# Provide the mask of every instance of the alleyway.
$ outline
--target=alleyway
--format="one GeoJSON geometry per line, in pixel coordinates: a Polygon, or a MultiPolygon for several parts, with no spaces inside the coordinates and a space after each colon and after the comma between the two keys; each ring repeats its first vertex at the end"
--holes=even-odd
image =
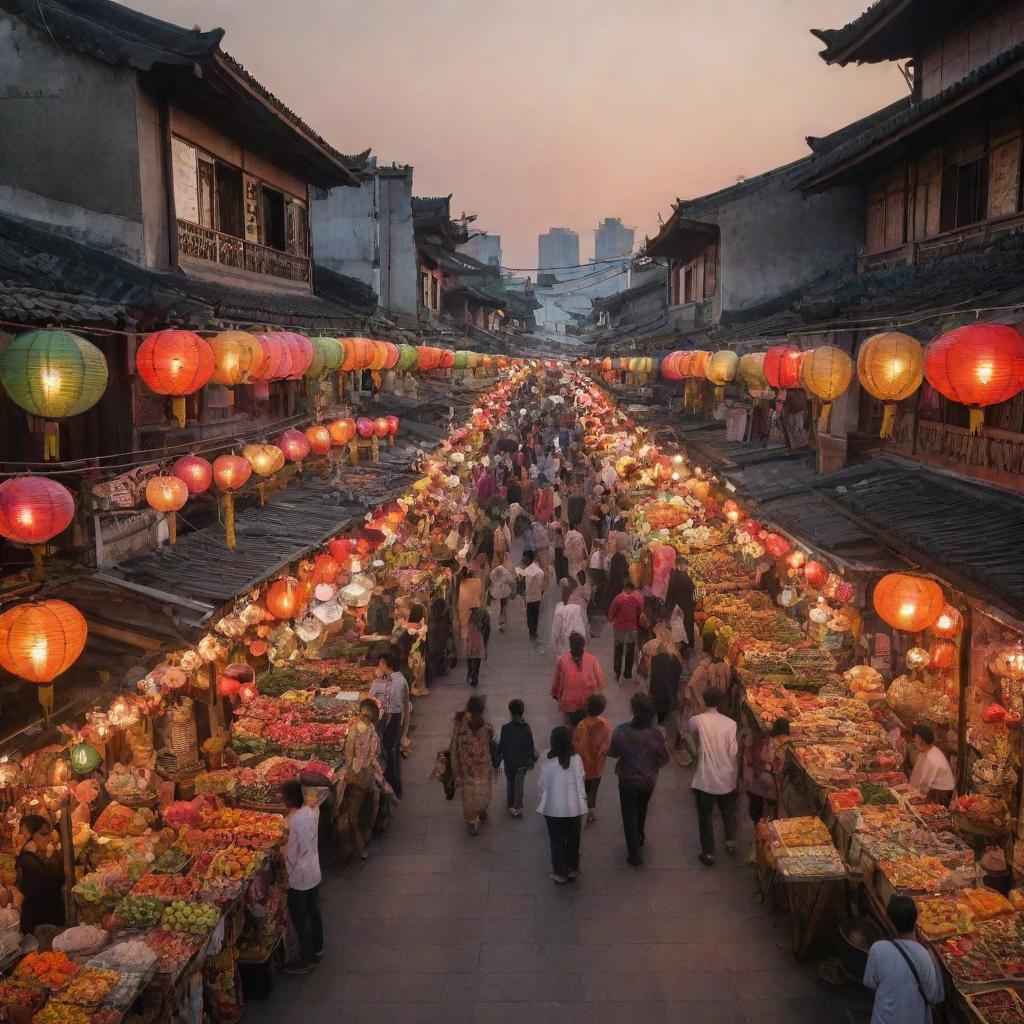
{"type": "MultiPolygon", "coordinates": [[[[811,966],[793,961],[787,916],[756,903],[754,870],[743,863],[751,835],[746,819],[737,860],[721,855],[712,870],[697,862],[696,818],[689,789],[690,772],[671,765],[662,772],[648,821],[644,868],[627,867],[611,760],[599,796],[599,821],[584,833],[582,874],[576,887],[556,888],[551,881],[546,830],[536,808],[536,771],[529,775],[525,818],[516,821],[504,813],[504,776],[496,778],[490,821],[476,838],[466,834],[457,801],[446,803],[438,783],[428,779],[437,749],[447,746],[452,716],[469,694],[461,665],[427,698],[417,701],[413,755],[404,765],[405,796],[394,814],[390,834],[374,843],[367,863],[344,869],[326,864],[321,896],[327,932],[327,954],[311,977],[278,977],[272,999],[246,1007],[247,1019],[256,1024],[302,1019],[305,1024],[628,1024],[763,1024],[846,1024],[842,1001],[817,979],[811,966]]],[[[522,697],[540,751],[559,716],[548,694],[553,655],[531,651],[520,605],[511,609],[509,633],[499,635],[495,610],[490,660],[483,665],[481,691],[488,700],[487,717],[498,729],[512,697],[522,697]]],[[[630,687],[609,681],[609,719],[614,725],[628,717],[630,687]]],[[[591,647],[610,670],[612,646],[609,628],[591,647]]],[[[544,638],[555,599],[549,587],[540,632],[544,638]]]]}

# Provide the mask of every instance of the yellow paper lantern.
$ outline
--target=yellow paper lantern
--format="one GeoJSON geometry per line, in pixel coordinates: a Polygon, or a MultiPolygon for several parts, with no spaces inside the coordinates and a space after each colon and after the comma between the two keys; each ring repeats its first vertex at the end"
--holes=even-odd
{"type": "Polygon", "coordinates": [[[804,358],[801,370],[801,382],[808,393],[823,403],[819,423],[819,430],[828,431],[832,402],[845,392],[852,379],[853,371],[853,363],[851,357],[840,349],[833,346],[822,346],[808,352],[804,358]]]}
{"type": "Polygon", "coordinates": [[[207,340],[214,354],[214,368],[210,382],[230,387],[249,382],[250,377],[258,377],[264,362],[264,350],[257,338],[245,332],[232,331],[222,332],[207,340]]]}
{"type": "Polygon", "coordinates": [[[915,338],[900,332],[883,332],[868,338],[862,345],[857,356],[857,374],[862,387],[885,405],[880,437],[885,438],[892,436],[897,404],[911,395],[920,387],[923,379],[923,348],[915,338]]]}
{"type": "Polygon", "coordinates": [[[719,350],[711,355],[705,368],[705,376],[715,387],[715,397],[718,402],[723,401],[725,396],[725,385],[736,379],[739,363],[739,356],[731,350],[719,350]]]}
{"type": "Polygon", "coordinates": [[[750,353],[745,355],[740,359],[738,367],[738,377],[751,393],[767,390],[769,386],[764,371],[764,365],[765,353],[750,353]]]}

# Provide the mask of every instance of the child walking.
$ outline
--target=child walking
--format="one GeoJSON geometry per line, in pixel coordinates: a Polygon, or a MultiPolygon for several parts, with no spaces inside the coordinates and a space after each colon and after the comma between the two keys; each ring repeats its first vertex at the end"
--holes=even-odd
{"type": "Polygon", "coordinates": [[[592,693],[588,699],[586,716],[575,727],[573,734],[573,746],[583,762],[587,810],[586,825],[590,824],[596,820],[596,798],[611,741],[612,731],[609,723],[603,716],[606,706],[606,699],[602,693],[592,693]]]}
{"type": "Polygon", "coordinates": [[[469,618],[466,645],[467,673],[467,683],[473,687],[478,686],[481,663],[487,656],[487,649],[490,633],[490,614],[485,608],[477,608],[472,610],[469,618]]]}
{"type": "Polygon", "coordinates": [[[525,774],[538,759],[531,728],[524,720],[525,706],[523,700],[513,699],[509,704],[510,721],[502,725],[494,758],[495,769],[503,762],[507,785],[507,806],[512,817],[522,818],[525,774]]]}

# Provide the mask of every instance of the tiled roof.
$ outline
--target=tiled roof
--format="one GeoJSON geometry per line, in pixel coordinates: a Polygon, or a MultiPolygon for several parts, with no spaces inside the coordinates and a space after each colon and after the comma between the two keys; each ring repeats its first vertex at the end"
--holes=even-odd
{"type": "Polygon", "coordinates": [[[421,241],[416,244],[420,252],[448,273],[460,276],[492,276],[496,274],[496,269],[467,255],[435,243],[421,241]]]}

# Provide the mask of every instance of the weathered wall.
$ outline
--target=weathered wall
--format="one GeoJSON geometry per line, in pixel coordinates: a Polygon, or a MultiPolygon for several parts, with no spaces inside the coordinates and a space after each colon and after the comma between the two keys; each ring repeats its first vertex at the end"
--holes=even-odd
{"type": "Polygon", "coordinates": [[[49,39],[6,13],[0,17],[0,211],[48,224],[92,244],[105,246],[140,262],[145,254],[136,101],[136,73],[128,68],[110,66],[68,51],[62,57],[49,39]]]}
{"type": "Polygon", "coordinates": [[[829,271],[844,267],[853,267],[864,238],[864,198],[859,188],[842,188],[805,198],[788,184],[767,187],[727,205],[713,215],[702,218],[721,225],[719,280],[716,311],[744,309],[786,294],[829,271]]]}
{"type": "Polygon", "coordinates": [[[417,261],[412,218],[412,169],[408,168],[406,173],[380,172],[377,177],[379,192],[377,228],[379,237],[380,278],[378,292],[382,306],[392,312],[415,315],[417,311],[417,261]]]}
{"type": "Polygon", "coordinates": [[[140,190],[143,233],[144,262],[146,266],[158,269],[167,269],[171,264],[165,142],[166,127],[163,122],[159,102],[140,88],[136,90],[138,147],[140,159],[140,190]]]}

